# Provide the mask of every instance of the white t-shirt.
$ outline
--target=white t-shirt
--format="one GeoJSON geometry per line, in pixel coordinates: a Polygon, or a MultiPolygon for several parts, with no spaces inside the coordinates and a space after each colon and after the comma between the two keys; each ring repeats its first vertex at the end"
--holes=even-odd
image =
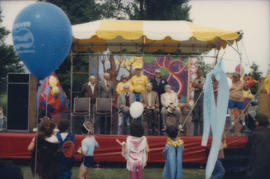
{"type": "Polygon", "coordinates": [[[68,134],[68,132],[64,132],[60,133],[62,140],[64,141],[68,134]]]}

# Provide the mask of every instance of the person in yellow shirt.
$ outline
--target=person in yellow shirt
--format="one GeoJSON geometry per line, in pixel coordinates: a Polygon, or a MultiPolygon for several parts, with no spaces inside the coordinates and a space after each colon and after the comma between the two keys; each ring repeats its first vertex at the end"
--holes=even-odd
{"type": "Polygon", "coordinates": [[[125,74],[126,75],[122,75],[121,80],[122,78],[121,82],[120,82],[117,84],[116,91],[119,95],[124,93],[123,85],[124,86],[126,84],[130,85],[129,86],[129,92],[133,92],[133,87],[130,82],[129,80],[128,82],[128,79],[129,75],[125,74]]]}
{"type": "Polygon", "coordinates": [[[136,74],[131,78],[130,82],[134,89],[133,91],[136,97],[136,101],[140,101],[140,94],[146,90],[146,86],[148,82],[148,80],[147,76],[143,75],[142,72],[142,68],[138,67],[136,67],[135,70],[136,70],[136,74]]]}

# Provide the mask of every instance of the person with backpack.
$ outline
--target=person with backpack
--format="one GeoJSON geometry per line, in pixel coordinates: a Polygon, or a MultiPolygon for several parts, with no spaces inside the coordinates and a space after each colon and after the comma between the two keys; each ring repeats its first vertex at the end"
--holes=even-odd
{"type": "Polygon", "coordinates": [[[75,152],[75,138],[73,133],[69,132],[70,128],[70,121],[68,120],[61,120],[58,124],[59,133],[56,135],[59,142],[60,148],[61,161],[60,168],[60,178],[63,179],[71,179],[72,173],[72,169],[73,165],[75,162],[74,156],[75,152]]]}
{"type": "Polygon", "coordinates": [[[82,162],[80,166],[79,175],[79,179],[87,179],[89,174],[89,169],[94,163],[94,156],[93,158],[95,148],[98,148],[99,146],[99,145],[94,136],[92,136],[94,130],[93,125],[94,124],[89,121],[85,121],[83,124],[81,131],[84,136],[84,138],[81,143],[81,147],[78,150],[78,152],[82,154],[82,162]]]}

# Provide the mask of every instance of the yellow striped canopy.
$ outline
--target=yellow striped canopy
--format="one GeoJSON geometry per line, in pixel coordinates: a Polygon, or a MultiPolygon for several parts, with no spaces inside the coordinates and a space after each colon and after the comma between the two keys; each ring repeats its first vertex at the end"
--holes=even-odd
{"type": "Polygon", "coordinates": [[[108,49],[113,52],[127,51],[130,52],[152,52],[161,51],[170,53],[175,51],[188,52],[203,52],[208,51],[214,48],[218,49],[225,48],[228,43],[232,43],[241,39],[242,35],[242,31],[236,31],[224,30],[216,28],[194,24],[186,21],[150,21],[128,20],[101,20],[75,25],[72,26],[73,36],[73,51],[82,52],[90,49],[92,52],[101,52],[108,49]]]}

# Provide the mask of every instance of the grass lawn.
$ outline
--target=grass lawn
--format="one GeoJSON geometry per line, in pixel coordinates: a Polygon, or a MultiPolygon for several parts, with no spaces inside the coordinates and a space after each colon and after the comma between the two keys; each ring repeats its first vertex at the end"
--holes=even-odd
{"type": "MultiPolygon", "coordinates": [[[[89,179],[128,179],[129,175],[128,171],[124,168],[103,168],[95,169],[91,168],[90,170],[90,174],[89,179]]],[[[196,169],[184,169],[183,178],[188,179],[203,179],[204,177],[204,170],[196,169]]],[[[144,178],[147,179],[162,179],[162,168],[145,168],[144,171],[144,178]]],[[[21,166],[22,171],[25,179],[31,179],[31,174],[30,167],[26,166],[21,166]]],[[[73,175],[72,179],[77,179],[78,177],[79,167],[73,167],[73,175]]]]}

